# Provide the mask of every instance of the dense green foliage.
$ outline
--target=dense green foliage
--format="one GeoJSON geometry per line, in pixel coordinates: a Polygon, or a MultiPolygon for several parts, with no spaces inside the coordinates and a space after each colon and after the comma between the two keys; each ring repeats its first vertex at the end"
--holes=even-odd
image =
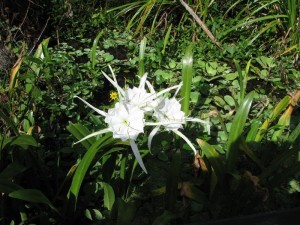
{"type": "Polygon", "coordinates": [[[0,224],[138,224],[184,224],[299,206],[300,174],[299,148],[300,120],[297,103],[300,97],[300,38],[300,0],[226,1],[189,0],[183,1],[151,0],[119,1],[76,0],[26,1],[1,2],[0,40],[0,224]],[[131,86],[139,83],[139,77],[147,71],[149,80],[157,91],[184,82],[180,95],[183,110],[186,115],[210,121],[211,125],[210,135],[200,124],[190,123],[183,128],[185,134],[199,151],[195,156],[185,142],[168,132],[160,132],[153,138],[151,151],[147,145],[147,137],[141,137],[137,140],[148,174],[144,173],[135,160],[128,141],[115,140],[110,133],[90,138],[78,144],[73,144],[91,133],[106,128],[103,118],[74,97],[79,96],[101,110],[107,111],[117,101],[112,97],[116,90],[104,77],[101,70],[110,75],[109,64],[113,69],[120,86],[131,86]],[[185,2],[193,11],[189,12],[185,2]]]}

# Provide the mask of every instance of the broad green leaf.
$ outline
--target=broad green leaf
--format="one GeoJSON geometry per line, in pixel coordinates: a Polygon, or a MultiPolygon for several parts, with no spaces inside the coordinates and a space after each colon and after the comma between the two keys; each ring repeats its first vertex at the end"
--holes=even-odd
{"type": "Polygon", "coordinates": [[[293,144],[296,140],[300,134],[300,123],[298,123],[298,124],[294,130],[292,131],[287,140],[289,143],[293,144]]]}
{"type": "Polygon", "coordinates": [[[259,127],[261,123],[259,120],[253,120],[255,121],[251,121],[251,125],[250,129],[247,134],[246,138],[246,142],[248,143],[251,142],[255,142],[256,135],[257,135],[259,131],[259,127]]]}
{"type": "Polygon", "coordinates": [[[216,104],[217,105],[221,107],[224,107],[226,104],[227,103],[223,100],[224,99],[218,96],[216,96],[215,95],[214,100],[216,104]]]}
{"type": "MultiPolygon", "coordinates": [[[[35,58],[40,59],[42,60],[45,56],[44,57],[43,49],[47,48],[48,44],[50,40],[50,38],[46,38],[48,39],[44,39],[39,45],[34,55],[35,58]]],[[[32,63],[30,67],[31,67],[32,71],[34,71],[36,75],[38,75],[40,71],[41,67],[36,63],[32,63]]]]}
{"type": "Polygon", "coordinates": [[[13,146],[19,146],[23,148],[23,149],[27,149],[30,146],[37,147],[38,145],[38,144],[34,138],[30,135],[19,135],[19,136],[8,138],[5,139],[3,143],[2,148],[3,148],[8,145],[13,146]]]}
{"type": "Polygon", "coordinates": [[[14,191],[22,189],[22,187],[16,184],[5,178],[6,179],[0,178],[0,193],[8,194],[14,191]]]}
{"type": "Polygon", "coordinates": [[[79,192],[84,178],[87,172],[90,167],[93,160],[97,152],[105,145],[109,145],[113,143],[113,138],[112,140],[111,135],[105,135],[105,136],[95,141],[87,151],[80,162],[79,163],[77,167],[74,175],[72,181],[67,197],[69,201],[69,203],[67,203],[73,205],[71,206],[69,205],[66,207],[72,207],[76,208],[76,204],[79,192]]]}
{"type": "Polygon", "coordinates": [[[203,140],[201,139],[196,139],[196,140],[200,147],[203,153],[207,158],[217,176],[218,179],[221,180],[223,179],[224,173],[224,168],[221,156],[216,150],[215,148],[203,140]]]}
{"type": "Polygon", "coordinates": [[[234,117],[233,122],[231,126],[227,143],[227,151],[226,155],[227,159],[226,161],[227,165],[227,171],[230,172],[235,169],[238,156],[239,144],[246,122],[252,103],[255,92],[252,91],[244,98],[239,107],[234,117]]]}
{"type": "Polygon", "coordinates": [[[38,203],[47,205],[52,209],[58,213],[59,213],[49,200],[41,191],[34,189],[19,189],[21,190],[14,191],[9,194],[9,197],[13,198],[30,202],[38,203]]]}
{"type": "Polygon", "coordinates": [[[7,166],[0,174],[0,180],[1,178],[6,179],[4,178],[8,179],[12,179],[15,176],[23,172],[28,168],[16,162],[13,162],[7,166]]]}
{"type": "Polygon", "coordinates": [[[233,99],[234,98],[228,95],[226,95],[225,94],[224,99],[229,106],[234,107],[235,105],[235,100],[233,99]]]}
{"type": "MultiPolygon", "coordinates": [[[[87,128],[80,124],[75,124],[71,123],[67,126],[67,130],[78,140],[80,140],[90,134],[89,130],[87,128]]],[[[80,143],[88,150],[95,141],[95,137],[92,137],[88,139],[81,142],[80,143]]]]}
{"type": "Polygon", "coordinates": [[[115,201],[115,194],[113,189],[112,186],[107,183],[103,182],[102,183],[104,191],[104,207],[105,207],[109,210],[111,210],[113,205],[115,201]]]}

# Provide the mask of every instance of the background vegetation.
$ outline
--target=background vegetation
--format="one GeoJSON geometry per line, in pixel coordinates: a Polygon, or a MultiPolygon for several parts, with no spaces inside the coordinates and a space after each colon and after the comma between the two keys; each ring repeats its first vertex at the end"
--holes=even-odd
{"type": "Polygon", "coordinates": [[[94,0],[9,1],[5,0],[0,3],[0,74],[0,224],[82,224],[184,224],[299,206],[299,136],[300,130],[298,102],[300,95],[299,51],[300,47],[300,0],[224,1],[192,0],[181,1],[155,0],[100,1],[94,0]],[[78,95],[104,111],[113,106],[115,99],[110,98],[114,88],[103,76],[101,71],[109,72],[108,65],[112,66],[121,86],[138,84],[138,75],[148,72],[148,77],[158,91],[184,80],[186,86],[181,94],[184,111],[193,117],[211,120],[211,133],[207,134],[200,125],[188,124],[183,130],[200,152],[194,156],[188,145],[165,131],[154,137],[151,152],[147,147],[147,138],[138,139],[141,154],[149,173],[145,175],[137,164],[128,143],[113,139],[109,134],[89,139],[78,145],[73,144],[85,136],[106,126],[103,119],[73,97],[78,95]]]}

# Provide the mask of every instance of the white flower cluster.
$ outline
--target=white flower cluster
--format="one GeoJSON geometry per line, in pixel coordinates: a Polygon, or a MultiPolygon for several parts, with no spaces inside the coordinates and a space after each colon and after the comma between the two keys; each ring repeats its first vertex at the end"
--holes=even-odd
{"type": "Polygon", "coordinates": [[[109,67],[112,73],[112,79],[103,72],[103,74],[117,90],[120,101],[115,104],[114,108],[109,109],[107,113],[96,108],[78,96],[74,96],[81,100],[101,115],[105,117],[105,121],[108,125],[108,128],[95,132],[89,135],[77,142],[78,143],[91,137],[108,132],[112,132],[114,138],[118,138],[124,141],[130,140],[129,141],[134,154],[141,168],[147,173],[147,172],[135,142],[139,134],[144,133],[144,126],[155,126],[148,138],[148,147],[151,148],[151,143],[154,136],[158,131],[162,129],[173,132],[185,140],[196,154],[196,149],[186,136],[181,133],[178,129],[182,128],[187,121],[203,123],[209,132],[209,122],[198,119],[186,117],[183,111],[181,111],[181,104],[175,98],[182,84],[176,85],[156,93],[153,87],[149,81],[147,81],[147,74],[141,77],[140,83],[138,87],[128,88],[124,90],[118,84],[115,76],[113,70],[109,67]],[[174,97],[170,99],[163,97],[163,95],[173,89],[177,89],[174,97]],[[154,122],[147,122],[145,118],[154,118],[154,122]]]}

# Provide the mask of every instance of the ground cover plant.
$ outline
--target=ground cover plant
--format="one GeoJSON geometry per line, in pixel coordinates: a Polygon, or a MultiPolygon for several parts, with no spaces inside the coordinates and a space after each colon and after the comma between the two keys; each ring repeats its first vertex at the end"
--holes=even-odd
{"type": "Polygon", "coordinates": [[[127,1],[66,0],[56,1],[21,1],[1,2],[0,68],[0,224],[185,224],[295,207],[299,206],[299,147],[300,121],[298,104],[300,96],[299,43],[300,4],[298,0],[230,1],[223,3],[211,1],[167,1],[163,0],[127,1]],[[34,18],[41,18],[40,23],[34,18]]]}

